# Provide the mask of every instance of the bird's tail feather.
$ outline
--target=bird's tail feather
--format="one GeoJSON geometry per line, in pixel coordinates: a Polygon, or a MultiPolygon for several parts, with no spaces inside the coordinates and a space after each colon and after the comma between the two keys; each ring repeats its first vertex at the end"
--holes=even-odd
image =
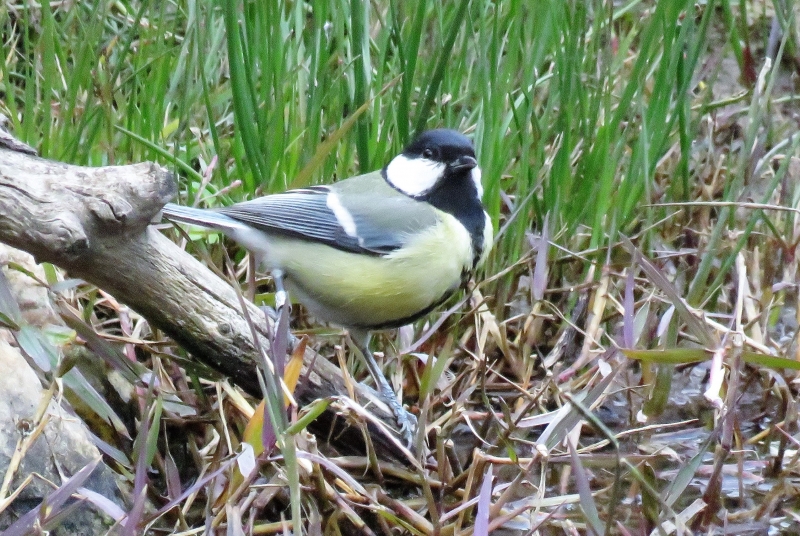
{"type": "Polygon", "coordinates": [[[169,221],[185,223],[218,230],[225,232],[235,230],[242,227],[241,223],[223,214],[211,210],[182,206],[171,203],[167,203],[162,210],[162,213],[169,221]]]}

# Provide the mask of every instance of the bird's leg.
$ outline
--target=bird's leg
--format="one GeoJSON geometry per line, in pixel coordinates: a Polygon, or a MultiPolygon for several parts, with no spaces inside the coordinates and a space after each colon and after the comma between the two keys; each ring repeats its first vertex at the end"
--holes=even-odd
{"type": "MultiPolygon", "coordinates": [[[[283,272],[279,270],[273,270],[271,274],[276,288],[275,297],[275,317],[273,320],[271,332],[271,340],[273,357],[280,365],[278,369],[282,377],[284,368],[283,364],[292,344],[292,337],[289,326],[290,304],[287,293],[283,284],[283,272]]],[[[267,322],[269,327],[269,313],[267,313],[267,322]]]]}
{"type": "Polygon", "coordinates": [[[276,289],[275,298],[276,310],[279,316],[288,303],[288,294],[284,287],[283,280],[284,275],[282,271],[276,269],[271,272],[276,289]]]}
{"type": "Polygon", "coordinates": [[[265,305],[261,307],[265,314],[267,320],[277,324],[282,312],[287,305],[289,306],[289,314],[291,311],[291,305],[288,298],[288,293],[285,289],[283,282],[284,273],[280,270],[274,270],[270,272],[273,279],[274,284],[276,288],[275,297],[275,307],[267,306],[265,305]]]}
{"type": "Polygon", "coordinates": [[[349,329],[351,338],[354,345],[362,355],[369,371],[377,387],[382,400],[387,404],[394,414],[398,425],[400,434],[406,446],[410,446],[413,441],[413,436],[417,426],[417,420],[415,416],[405,410],[382,372],[369,348],[370,335],[368,331],[349,329]]]}

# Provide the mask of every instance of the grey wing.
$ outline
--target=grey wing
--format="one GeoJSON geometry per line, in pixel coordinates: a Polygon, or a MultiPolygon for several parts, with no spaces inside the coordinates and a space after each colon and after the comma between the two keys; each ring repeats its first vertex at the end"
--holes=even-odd
{"type": "Polygon", "coordinates": [[[372,255],[384,255],[402,247],[420,229],[437,221],[435,214],[430,206],[398,193],[381,182],[363,181],[359,186],[357,180],[351,179],[331,186],[318,186],[276,194],[218,209],[219,213],[267,232],[278,233],[326,244],[337,249],[372,255]]]}
{"type": "Polygon", "coordinates": [[[347,234],[334,213],[327,205],[329,188],[324,186],[318,186],[275,194],[217,209],[217,212],[265,232],[282,234],[324,243],[348,251],[357,251],[361,250],[357,240],[347,234]]]}

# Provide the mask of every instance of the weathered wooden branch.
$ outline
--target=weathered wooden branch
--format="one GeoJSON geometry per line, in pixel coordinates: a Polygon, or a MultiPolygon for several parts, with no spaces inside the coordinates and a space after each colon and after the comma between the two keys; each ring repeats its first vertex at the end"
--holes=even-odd
{"type": "MultiPolygon", "coordinates": [[[[37,260],[53,263],[74,276],[96,285],[132,308],[175,340],[198,360],[225,374],[236,384],[255,396],[261,395],[254,364],[258,355],[237,295],[230,285],[150,226],[152,220],[177,191],[176,180],[165,169],[151,163],[95,168],[78,167],[46,160],[12,149],[0,139],[0,241],[33,254],[37,260]]],[[[301,403],[331,396],[347,396],[341,372],[335,366],[308,350],[304,359],[306,368],[295,395],[301,403]]],[[[341,418],[331,438],[340,437],[339,443],[349,447],[363,445],[362,434],[356,430],[343,428],[341,418]]],[[[374,443],[383,454],[403,458],[395,443],[380,433],[371,435],[374,443]]],[[[264,316],[253,304],[247,304],[249,315],[257,327],[261,345],[267,345],[264,316]]],[[[393,417],[381,403],[370,404],[370,412],[392,428],[393,417]]],[[[329,435],[336,420],[332,411],[316,422],[316,431],[329,435]]],[[[357,399],[373,402],[379,399],[371,388],[356,384],[357,399]]]]}

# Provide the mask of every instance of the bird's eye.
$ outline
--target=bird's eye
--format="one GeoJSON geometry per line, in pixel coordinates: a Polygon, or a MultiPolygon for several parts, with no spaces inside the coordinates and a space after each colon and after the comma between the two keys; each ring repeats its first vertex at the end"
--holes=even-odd
{"type": "Polygon", "coordinates": [[[433,150],[429,148],[423,149],[422,156],[425,158],[429,159],[433,158],[434,154],[433,150]]]}

